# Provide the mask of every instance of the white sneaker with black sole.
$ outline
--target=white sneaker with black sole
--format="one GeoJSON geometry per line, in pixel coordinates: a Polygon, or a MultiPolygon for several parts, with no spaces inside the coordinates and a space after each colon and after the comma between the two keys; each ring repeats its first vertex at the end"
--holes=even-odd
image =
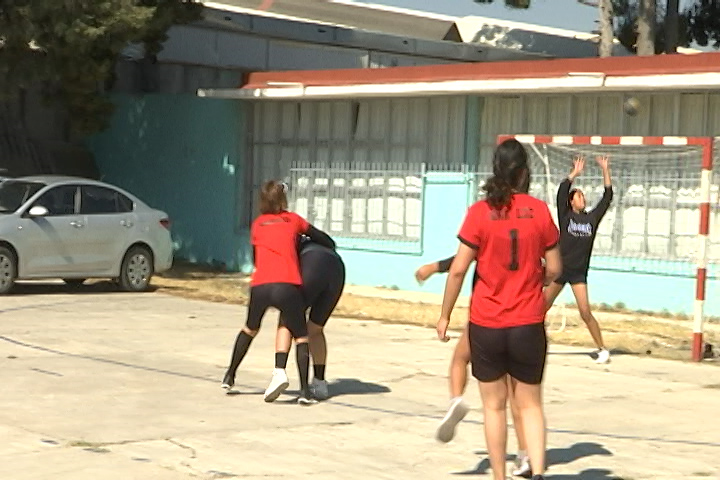
{"type": "Polygon", "coordinates": [[[289,386],[289,381],[286,373],[284,369],[274,369],[272,378],[270,384],[266,390],[264,396],[264,401],[269,403],[275,401],[289,386]]]}
{"type": "Polygon", "coordinates": [[[597,357],[595,361],[596,364],[605,364],[610,363],[610,352],[606,349],[602,349],[595,352],[597,353],[597,357]]]}
{"type": "Polygon", "coordinates": [[[515,462],[515,467],[512,472],[512,475],[515,476],[527,478],[531,478],[532,474],[532,471],[528,455],[519,455],[515,462]]]}
{"type": "Polygon", "coordinates": [[[446,443],[452,440],[455,434],[455,430],[458,423],[467,415],[469,408],[460,396],[451,401],[450,406],[437,431],[436,436],[437,440],[441,442],[446,443]]]}

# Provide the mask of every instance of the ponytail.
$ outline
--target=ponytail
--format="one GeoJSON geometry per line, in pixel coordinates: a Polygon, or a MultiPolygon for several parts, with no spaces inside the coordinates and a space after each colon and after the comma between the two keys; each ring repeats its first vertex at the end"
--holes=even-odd
{"type": "Polygon", "coordinates": [[[496,175],[492,175],[486,182],[483,187],[483,189],[486,193],[486,200],[493,209],[500,209],[509,205],[511,201],[513,193],[513,187],[506,181],[496,175]]]}

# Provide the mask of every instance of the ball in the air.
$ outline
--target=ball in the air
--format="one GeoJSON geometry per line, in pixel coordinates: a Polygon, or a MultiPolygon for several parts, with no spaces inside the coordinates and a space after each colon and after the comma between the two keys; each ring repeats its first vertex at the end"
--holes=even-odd
{"type": "Polygon", "coordinates": [[[625,100],[623,105],[623,109],[626,114],[630,116],[634,116],[638,113],[640,106],[639,100],[635,97],[630,97],[625,100]]]}

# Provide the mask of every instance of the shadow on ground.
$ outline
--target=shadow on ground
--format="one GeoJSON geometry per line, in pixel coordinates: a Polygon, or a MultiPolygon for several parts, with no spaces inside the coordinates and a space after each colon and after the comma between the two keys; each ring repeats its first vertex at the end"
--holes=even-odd
{"type": "MultiPolygon", "coordinates": [[[[367,382],[357,379],[352,379],[344,378],[328,383],[329,399],[349,395],[362,395],[387,393],[391,392],[391,388],[377,383],[367,382]]],[[[299,390],[287,390],[285,394],[293,396],[294,400],[288,400],[287,403],[294,402],[300,394],[299,390]]]]}
{"type": "MultiPolygon", "coordinates": [[[[547,355],[560,356],[586,356],[590,357],[594,362],[598,357],[597,351],[570,351],[566,352],[562,351],[549,351],[547,355]]],[[[610,349],[611,358],[613,356],[625,356],[623,355],[637,356],[641,355],[641,354],[624,349],[620,348],[610,349]]]]}
{"type": "MultiPolygon", "coordinates": [[[[547,468],[550,470],[553,466],[562,465],[566,465],[583,458],[594,456],[613,456],[611,452],[601,445],[593,442],[580,442],[566,448],[555,448],[547,450],[547,468]]],[[[588,480],[608,480],[618,478],[611,475],[609,471],[601,469],[589,469],[580,473],[571,475],[556,475],[554,476],[550,473],[546,475],[546,480],[554,479],[557,480],[575,479],[588,480]]],[[[461,472],[454,472],[455,475],[471,475],[486,474],[490,472],[490,463],[488,458],[484,458],[474,469],[461,472]]],[[[516,455],[508,455],[508,461],[515,460],[516,455]]],[[[479,455],[487,455],[486,451],[475,452],[479,455]]]]}

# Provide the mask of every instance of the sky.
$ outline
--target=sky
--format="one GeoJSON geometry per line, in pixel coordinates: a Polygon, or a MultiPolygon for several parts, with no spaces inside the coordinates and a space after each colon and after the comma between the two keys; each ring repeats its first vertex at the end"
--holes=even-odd
{"type": "MultiPolygon", "coordinates": [[[[589,33],[597,28],[595,21],[598,17],[597,9],[589,6],[582,5],[576,0],[532,0],[532,7],[526,10],[510,9],[505,7],[504,0],[495,0],[490,4],[480,4],[470,0],[354,0],[358,3],[373,3],[456,16],[466,16],[470,15],[485,16],[499,19],[516,21],[589,33]]],[[[681,5],[689,3],[689,0],[681,0],[681,5]]]]}

